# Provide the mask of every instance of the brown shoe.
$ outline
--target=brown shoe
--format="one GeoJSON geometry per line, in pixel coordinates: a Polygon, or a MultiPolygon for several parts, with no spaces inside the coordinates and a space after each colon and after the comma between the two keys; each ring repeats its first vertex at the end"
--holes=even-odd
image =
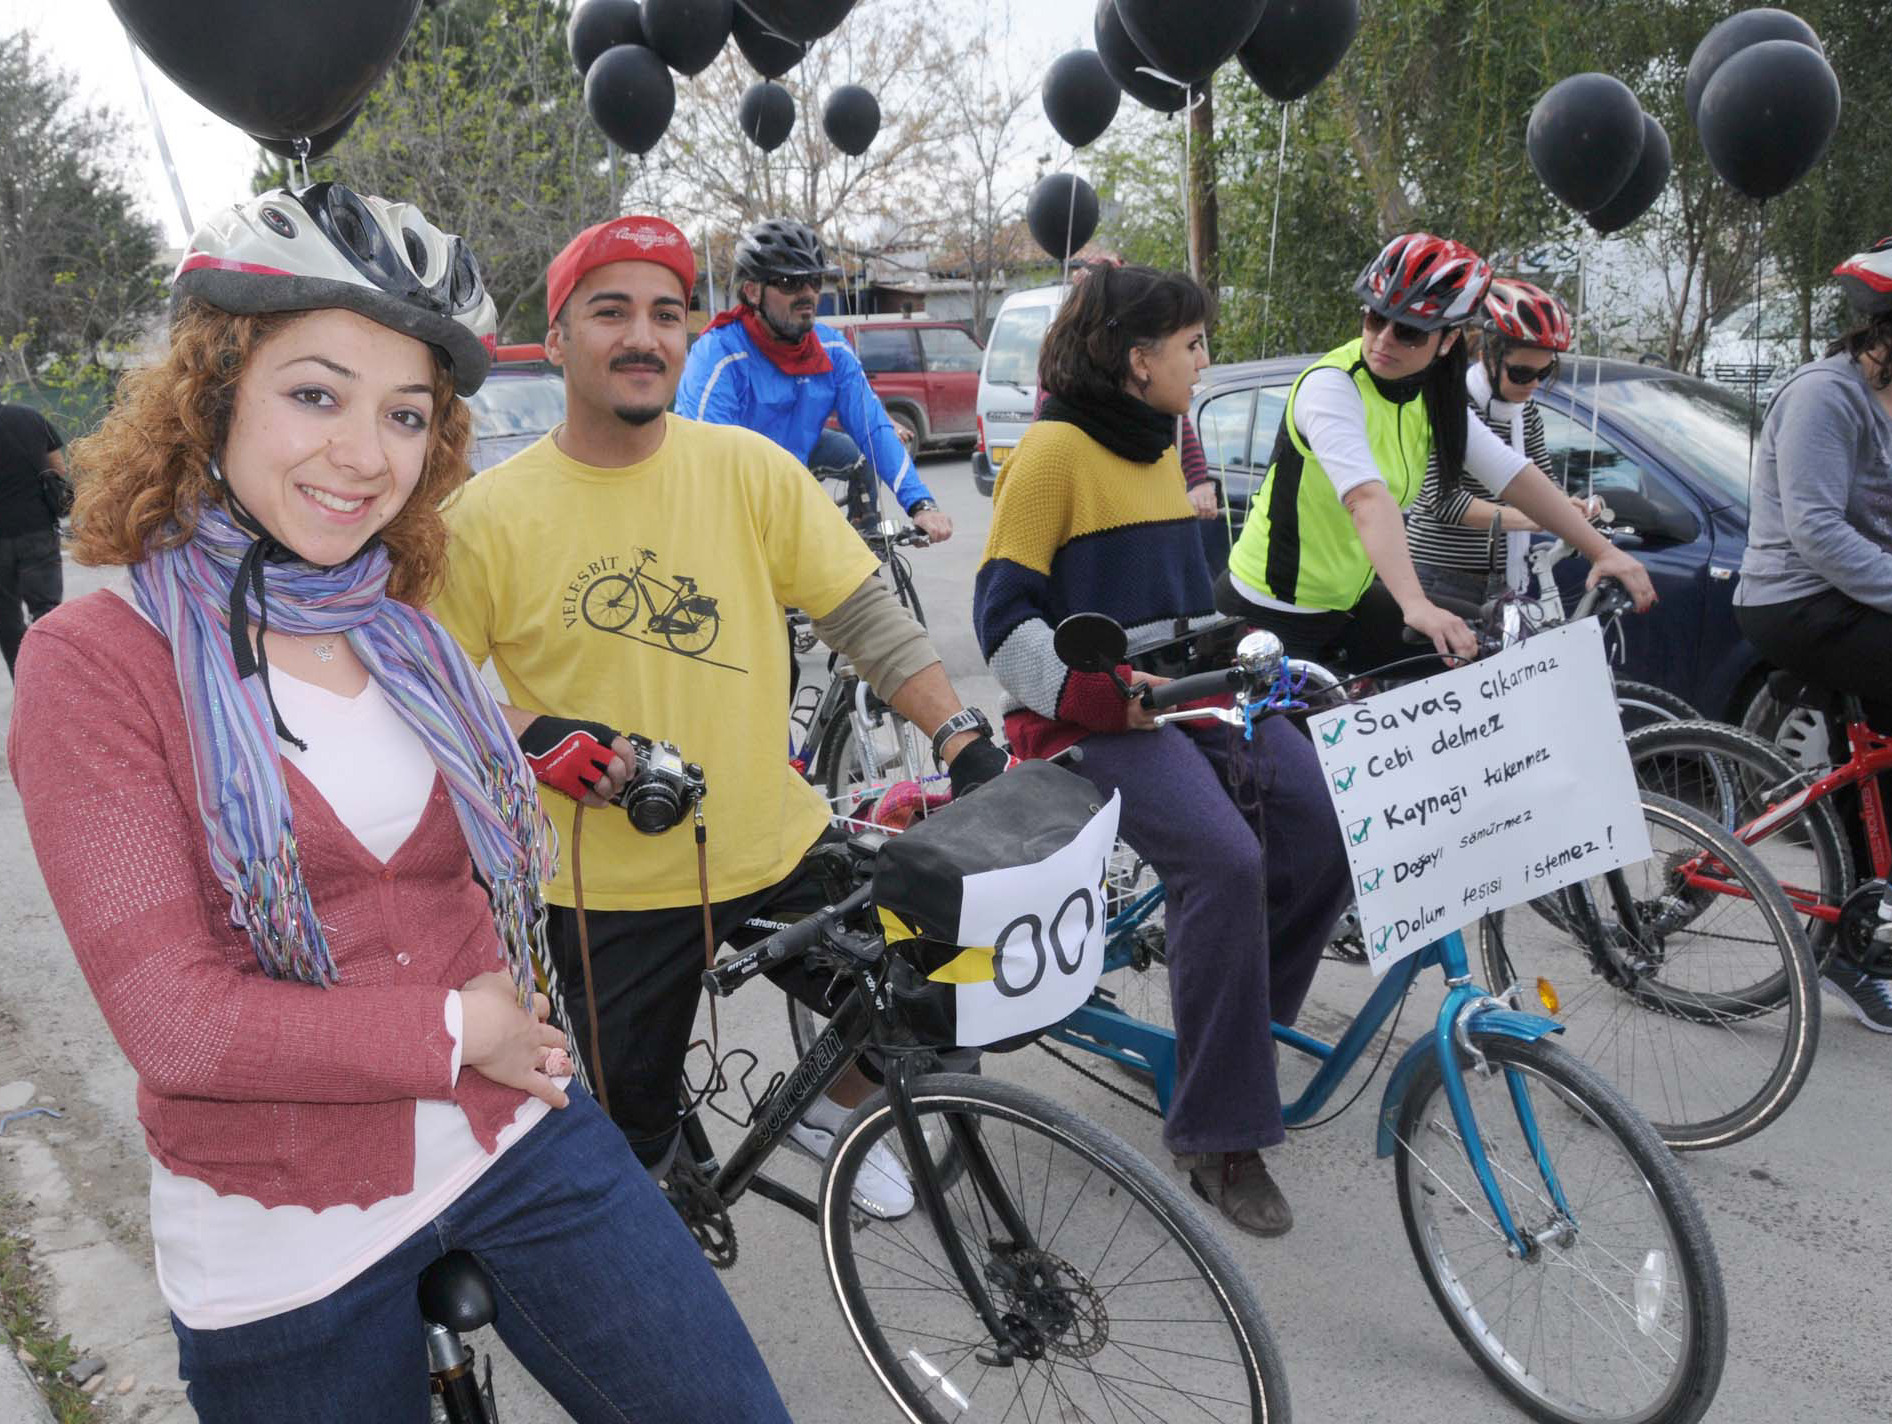
{"type": "Polygon", "coordinates": [[[1216,1206],[1224,1217],[1241,1230],[1260,1237],[1276,1237],[1289,1232],[1293,1221],[1291,1209],[1256,1151],[1230,1153],[1177,1154],[1174,1159],[1178,1168],[1188,1172],[1190,1184],[1197,1195],[1216,1206]]]}

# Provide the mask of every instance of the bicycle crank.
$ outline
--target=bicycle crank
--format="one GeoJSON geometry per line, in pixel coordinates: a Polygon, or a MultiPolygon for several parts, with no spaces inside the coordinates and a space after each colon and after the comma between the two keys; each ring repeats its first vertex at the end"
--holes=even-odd
{"type": "Polygon", "coordinates": [[[1874,879],[1860,884],[1843,903],[1837,926],[1836,953],[1858,970],[1877,978],[1892,978],[1892,946],[1873,943],[1873,937],[1880,925],[1879,912],[1886,888],[1885,881],[1874,879]]]}
{"type": "Polygon", "coordinates": [[[726,1206],[697,1166],[680,1153],[662,1184],[663,1191],[712,1265],[719,1270],[727,1270],[735,1266],[738,1256],[738,1244],[734,1226],[726,1206]]]}

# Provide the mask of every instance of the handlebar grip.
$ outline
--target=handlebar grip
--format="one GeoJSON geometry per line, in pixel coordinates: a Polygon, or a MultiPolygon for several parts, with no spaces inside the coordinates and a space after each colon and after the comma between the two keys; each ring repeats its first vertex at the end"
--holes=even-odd
{"type": "Polygon", "coordinates": [[[1159,711],[1197,700],[1233,691],[1240,686],[1241,674],[1237,668],[1225,668],[1176,679],[1161,685],[1143,685],[1142,694],[1144,705],[1153,711],[1159,711]]]}
{"type": "Polygon", "coordinates": [[[842,901],[820,910],[772,935],[741,956],[705,971],[702,977],[704,987],[712,996],[725,997],[757,974],[808,951],[834,923],[857,910],[872,897],[871,883],[858,889],[842,901]]]}

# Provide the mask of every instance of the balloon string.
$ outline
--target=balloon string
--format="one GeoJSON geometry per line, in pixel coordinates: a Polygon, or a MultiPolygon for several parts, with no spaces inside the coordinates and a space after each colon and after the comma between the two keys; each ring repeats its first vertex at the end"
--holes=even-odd
{"type": "Polygon", "coordinates": [[[1061,276],[1061,286],[1068,286],[1073,250],[1075,202],[1078,178],[1075,169],[1076,146],[1072,144],[1065,168],[1068,172],[1071,180],[1068,185],[1069,197],[1067,208],[1067,228],[1061,276]]]}
{"type": "MultiPolygon", "coordinates": [[[[1603,342],[1600,330],[1600,317],[1591,314],[1590,328],[1595,344],[1590,445],[1585,492],[1586,500],[1594,497],[1595,473],[1601,398],[1601,362],[1603,358],[1603,342]]],[[[1587,234],[1581,241],[1586,248],[1590,245],[1587,234]]]]}
{"type": "Polygon", "coordinates": [[[1755,219],[1755,315],[1753,341],[1753,361],[1750,372],[1750,415],[1748,437],[1748,459],[1750,479],[1753,471],[1755,436],[1760,417],[1758,402],[1762,379],[1761,366],[1761,329],[1764,317],[1762,282],[1763,274],[1765,199],[1757,201],[1755,219]]]}
{"type": "Polygon", "coordinates": [[[1269,257],[1264,298],[1263,355],[1271,349],[1271,317],[1272,289],[1275,271],[1281,189],[1283,182],[1288,126],[1289,104],[1285,103],[1281,107],[1281,128],[1270,235],[1269,257]]]}
{"type": "Polygon", "coordinates": [[[1189,199],[1192,172],[1191,117],[1195,108],[1209,99],[1206,92],[1198,93],[1192,86],[1150,66],[1139,66],[1137,72],[1184,90],[1185,102],[1181,112],[1183,123],[1184,161],[1180,184],[1188,268],[1193,279],[1200,280],[1199,264],[1194,240],[1194,214],[1189,199]]]}

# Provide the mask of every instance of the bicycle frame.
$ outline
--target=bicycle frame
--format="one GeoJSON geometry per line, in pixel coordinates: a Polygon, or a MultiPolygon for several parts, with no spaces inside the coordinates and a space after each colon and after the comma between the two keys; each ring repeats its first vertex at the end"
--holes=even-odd
{"type": "MultiPolygon", "coordinates": [[[[1846,763],[1806,786],[1733,832],[1745,845],[1757,844],[1810,804],[1828,797],[1849,786],[1858,786],[1861,800],[1860,814],[1866,833],[1873,875],[1882,880],[1892,874],[1892,845],[1877,776],[1892,771],[1892,737],[1878,734],[1861,719],[1851,719],[1847,726],[1851,755],[1846,763]]],[[[1797,913],[1828,924],[1838,924],[1843,906],[1823,901],[1818,892],[1782,882],[1782,886],[1797,913]]],[[[1699,859],[1684,867],[1684,882],[1692,887],[1745,899],[1745,892],[1701,867],[1699,859]]]]}
{"type": "MultiPolygon", "coordinates": [[[[1340,1039],[1332,1044],[1282,1024],[1271,1025],[1274,1041],[1320,1062],[1321,1066],[1298,1098],[1282,1107],[1288,1127],[1306,1125],[1323,1109],[1426,967],[1440,966],[1450,987],[1430,1033],[1408,1049],[1390,1077],[1380,1104],[1376,1148],[1378,1157],[1390,1156],[1398,1146],[1395,1130],[1408,1083],[1427,1055],[1439,1061],[1448,1101],[1464,1147],[1488,1203],[1514,1253],[1529,1257],[1537,1248],[1514,1221],[1488,1161],[1466,1090],[1459,1050],[1470,1052],[1477,1071],[1490,1071],[1469,1038],[1473,1030],[1532,1041],[1563,1029],[1555,1020],[1511,1008],[1472,982],[1463,936],[1454,931],[1391,967],[1340,1039]]],[[[1096,995],[1046,1036],[1154,1075],[1159,1106],[1166,1114],[1176,1082],[1175,1032],[1124,1015],[1101,985],[1096,995]]],[[[1521,1075],[1506,1068],[1512,1104],[1552,1200],[1567,1217],[1571,1213],[1554,1169],[1542,1145],[1535,1114],[1521,1075]]],[[[1164,891],[1157,885],[1109,921],[1104,972],[1128,966],[1131,931],[1151,913],[1164,891]]]]}

